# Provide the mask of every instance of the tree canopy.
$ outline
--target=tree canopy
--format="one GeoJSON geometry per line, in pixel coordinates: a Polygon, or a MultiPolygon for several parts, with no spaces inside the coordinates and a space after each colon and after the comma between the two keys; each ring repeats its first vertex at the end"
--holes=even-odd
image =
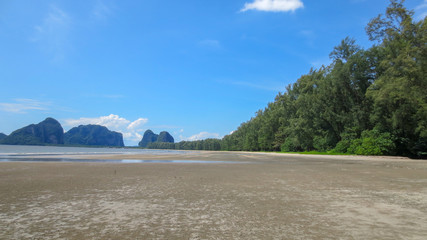
{"type": "Polygon", "coordinates": [[[426,18],[417,22],[413,18],[414,12],[405,8],[403,0],[391,0],[384,16],[380,14],[369,22],[366,28],[367,35],[374,43],[372,47],[366,50],[357,45],[355,40],[348,37],[332,50],[330,56],[332,64],[316,69],[312,69],[293,84],[289,85],[284,93],[279,93],[274,100],[264,110],[259,110],[253,118],[240,125],[236,131],[220,140],[216,140],[176,143],[173,147],[177,149],[206,149],[208,145],[216,146],[211,150],[260,151],[331,151],[358,154],[381,155],[385,154],[417,156],[427,155],[427,80],[426,76],[427,66],[427,29],[426,18]]]}

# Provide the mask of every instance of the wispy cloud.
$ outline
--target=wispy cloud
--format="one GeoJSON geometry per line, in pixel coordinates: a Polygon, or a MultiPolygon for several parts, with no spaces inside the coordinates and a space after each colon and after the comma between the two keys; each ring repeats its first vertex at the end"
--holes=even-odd
{"type": "Polygon", "coordinates": [[[415,8],[415,10],[417,14],[417,19],[420,20],[424,19],[427,15],[427,0],[423,0],[425,1],[419,5],[415,8]]]}
{"type": "Polygon", "coordinates": [[[0,111],[12,113],[17,113],[22,114],[32,110],[39,110],[46,111],[51,104],[52,103],[46,102],[42,102],[37,100],[31,99],[14,99],[14,102],[6,103],[0,103],[0,111]]]}
{"type": "Polygon", "coordinates": [[[142,127],[148,122],[148,118],[139,118],[135,121],[131,121],[127,119],[114,114],[109,114],[111,115],[91,118],[67,119],[63,121],[63,125],[70,128],[82,125],[94,124],[104,126],[111,130],[116,131],[122,133],[126,145],[135,145],[143,138],[141,133],[145,130],[142,127]]]}
{"type": "Polygon", "coordinates": [[[186,138],[181,135],[180,137],[181,141],[193,141],[202,140],[210,138],[217,138],[217,139],[221,138],[220,134],[217,133],[201,132],[200,133],[193,135],[187,138],[186,138]]]}
{"type": "Polygon", "coordinates": [[[221,47],[221,45],[219,41],[214,39],[207,39],[200,41],[198,43],[197,42],[198,46],[205,47],[213,49],[220,49],[221,47]]]}
{"type": "Polygon", "coordinates": [[[266,11],[275,12],[287,12],[292,11],[292,12],[300,8],[303,8],[304,6],[303,2],[300,0],[254,0],[254,2],[249,3],[245,3],[244,7],[239,11],[244,12],[250,10],[266,11]]]}
{"type": "Polygon", "coordinates": [[[51,56],[53,61],[58,62],[64,59],[66,51],[68,47],[69,32],[70,28],[72,22],[70,16],[63,10],[56,6],[51,5],[48,13],[43,20],[41,24],[34,26],[34,32],[30,40],[33,42],[38,43],[41,49],[51,56]]]}
{"type": "Polygon", "coordinates": [[[314,31],[310,30],[301,30],[298,34],[304,38],[305,38],[306,42],[307,45],[311,47],[315,46],[314,45],[315,39],[316,39],[316,35],[314,31]]]}
{"type": "Polygon", "coordinates": [[[110,2],[106,2],[101,0],[98,0],[95,4],[92,11],[92,17],[93,17],[98,20],[105,20],[113,14],[113,6],[110,2]]]}

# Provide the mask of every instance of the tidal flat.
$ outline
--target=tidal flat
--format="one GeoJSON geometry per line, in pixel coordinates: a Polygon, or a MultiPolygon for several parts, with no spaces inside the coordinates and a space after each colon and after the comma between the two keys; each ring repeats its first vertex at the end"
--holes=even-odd
{"type": "Polygon", "coordinates": [[[72,162],[40,161],[0,162],[0,239],[424,239],[427,235],[427,161],[393,157],[328,156],[236,152],[195,152],[180,154],[127,154],[53,155],[30,158],[92,160],[72,162]],[[122,162],[104,160],[128,160],[122,162]]]}

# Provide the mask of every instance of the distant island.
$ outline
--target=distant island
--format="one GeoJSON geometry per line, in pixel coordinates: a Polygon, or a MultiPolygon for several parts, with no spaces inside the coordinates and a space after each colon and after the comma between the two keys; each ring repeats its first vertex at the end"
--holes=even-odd
{"type": "Polygon", "coordinates": [[[64,131],[61,125],[58,121],[50,117],[37,124],[32,124],[14,131],[9,135],[1,139],[0,142],[1,144],[20,145],[47,145],[45,144],[57,145],[64,144],[64,131]]]}
{"type": "MultiPolygon", "coordinates": [[[[0,133],[0,144],[17,145],[53,145],[76,146],[95,146],[118,147],[124,147],[123,134],[118,132],[110,131],[106,126],[94,125],[82,125],[75,127],[64,133],[64,131],[60,123],[54,118],[49,117],[37,124],[32,124],[16,130],[9,135],[0,133]]],[[[153,133],[151,130],[147,130],[143,138],[140,143],[140,146],[145,148],[150,144],[155,142],[162,143],[174,143],[174,139],[168,132],[164,131],[158,135],[153,133]]]]}
{"type": "Polygon", "coordinates": [[[146,130],[144,134],[142,139],[139,143],[138,145],[143,148],[148,147],[150,148],[150,144],[151,145],[151,149],[157,142],[157,146],[160,143],[174,143],[174,139],[168,132],[164,131],[160,132],[159,136],[150,130],[146,130]]]}
{"type": "Polygon", "coordinates": [[[1,140],[7,137],[7,135],[3,133],[0,133],[0,140],[1,140]]]}
{"type": "Polygon", "coordinates": [[[124,143],[122,134],[118,132],[108,130],[105,126],[95,125],[81,125],[71,129],[64,134],[64,145],[77,145],[100,146],[109,146],[124,147],[124,143]]]}

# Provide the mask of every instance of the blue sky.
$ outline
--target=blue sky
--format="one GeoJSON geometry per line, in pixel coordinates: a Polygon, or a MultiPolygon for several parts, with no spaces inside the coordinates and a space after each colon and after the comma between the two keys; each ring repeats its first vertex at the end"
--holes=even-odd
{"type": "MultiPolygon", "coordinates": [[[[114,0],[51,1],[47,0],[0,0],[0,87],[0,132],[9,134],[14,130],[32,123],[37,123],[50,116],[60,121],[65,130],[81,124],[100,124],[123,133],[126,145],[136,145],[145,130],[151,129],[155,132],[169,131],[177,141],[202,139],[209,137],[221,137],[231,132],[274,99],[278,92],[283,92],[288,84],[295,82],[301,75],[330,62],[328,56],[334,46],[347,36],[355,38],[358,44],[366,48],[372,44],[367,38],[364,29],[369,20],[383,12],[388,4],[386,0],[221,0],[142,0],[138,1],[114,0]]],[[[416,11],[415,17],[419,19],[426,16],[427,0],[407,0],[405,6],[416,11]]]]}

